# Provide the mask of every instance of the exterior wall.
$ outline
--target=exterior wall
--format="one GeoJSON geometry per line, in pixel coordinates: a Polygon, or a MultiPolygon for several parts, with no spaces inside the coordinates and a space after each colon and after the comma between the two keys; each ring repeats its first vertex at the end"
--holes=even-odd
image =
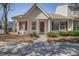
{"type": "Polygon", "coordinates": [[[68,7],[67,3],[66,5],[57,6],[55,13],[56,14],[65,15],[63,16],[68,16],[68,9],[67,5],[68,7]]]}

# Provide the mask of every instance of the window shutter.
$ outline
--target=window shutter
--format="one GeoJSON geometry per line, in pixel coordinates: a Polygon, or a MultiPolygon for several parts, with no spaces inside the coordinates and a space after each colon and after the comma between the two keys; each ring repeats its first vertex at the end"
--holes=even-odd
{"type": "Polygon", "coordinates": [[[52,20],[52,29],[53,31],[53,26],[54,22],[52,20]]]}
{"type": "Polygon", "coordinates": [[[66,22],[66,31],[67,29],[67,20],[66,22]]]}
{"type": "Polygon", "coordinates": [[[27,30],[27,20],[25,23],[25,30],[27,30]]]}

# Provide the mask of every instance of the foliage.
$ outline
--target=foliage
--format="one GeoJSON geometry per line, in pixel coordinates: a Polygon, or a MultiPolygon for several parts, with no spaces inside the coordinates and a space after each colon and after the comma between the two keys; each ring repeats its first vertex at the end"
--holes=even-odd
{"type": "Polygon", "coordinates": [[[69,32],[60,31],[58,34],[61,36],[69,36],[69,32]]]}
{"type": "Polygon", "coordinates": [[[79,36],[79,31],[69,31],[69,36],[79,36]]]}
{"type": "Polygon", "coordinates": [[[31,32],[33,33],[29,33],[29,36],[34,37],[38,37],[38,34],[35,32],[31,32]]]}
{"type": "Polygon", "coordinates": [[[52,32],[48,32],[47,35],[49,37],[57,37],[57,33],[52,32]]]}
{"type": "Polygon", "coordinates": [[[8,14],[11,9],[11,4],[9,3],[0,3],[0,11],[2,8],[2,18],[1,16],[2,19],[0,20],[3,20],[4,26],[4,30],[5,34],[8,34],[8,24],[7,26],[8,18],[8,14]]]}
{"type": "Polygon", "coordinates": [[[79,36],[79,31],[71,31],[63,32],[65,31],[60,31],[59,34],[61,36],[79,36]]]}

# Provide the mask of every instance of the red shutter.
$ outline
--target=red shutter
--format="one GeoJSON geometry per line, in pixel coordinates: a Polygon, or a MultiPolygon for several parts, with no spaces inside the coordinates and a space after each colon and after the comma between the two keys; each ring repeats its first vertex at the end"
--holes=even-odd
{"type": "Polygon", "coordinates": [[[54,22],[52,20],[52,31],[53,29],[53,24],[54,22]]]}
{"type": "Polygon", "coordinates": [[[25,23],[25,30],[27,30],[27,20],[25,23]]]}
{"type": "Polygon", "coordinates": [[[66,22],[66,32],[67,30],[67,20],[66,22]]]}

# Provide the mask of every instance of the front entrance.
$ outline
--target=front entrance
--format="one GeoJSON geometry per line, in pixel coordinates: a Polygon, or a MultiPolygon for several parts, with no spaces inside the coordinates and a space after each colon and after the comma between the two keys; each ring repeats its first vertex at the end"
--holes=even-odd
{"type": "Polygon", "coordinates": [[[40,22],[40,33],[44,33],[44,22],[40,22]]]}

